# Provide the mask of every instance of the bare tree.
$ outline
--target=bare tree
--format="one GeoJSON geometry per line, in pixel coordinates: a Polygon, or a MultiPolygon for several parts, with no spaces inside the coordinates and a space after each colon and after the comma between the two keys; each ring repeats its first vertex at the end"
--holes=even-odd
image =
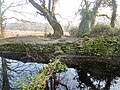
{"type": "Polygon", "coordinates": [[[11,2],[8,6],[6,3],[8,1],[2,0],[0,0],[0,36],[3,37],[4,37],[4,35],[6,24],[7,19],[14,19],[19,20],[17,18],[13,16],[14,17],[7,18],[6,12],[9,11],[15,12],[21,14],[23,13],[16,10],[11,10],[12,8],[21,7],[24,5],[26,5],[26,2],[21,0],[21,1],[16,2],[12,1],[11,2]]]}
{"type": "Polygon", "coordinates": [[[3,0],[0,0],[0,27],[1,37],[3,37],[4,33],[4,29],[5,29],[3,24],[4,20],[4,11],[2,11],[2,6],[4,2],[3,0]]]}
{"type": "Polygon", "coordinates": [[[48,0],[48,2],[48,6],[46,3],[47,1],[45,0],[38,0],[41,2],[39,3],[38,3],[33,0],[29,0],[29,1],[39,12],[38,13],[43,16],[47,19],[49,23],[52,27],[54,31],[53,36],[57,37],[61,37],[63,34],[63,30],[60,24],[57,20],[55,14],[55,12],[56,4],[58,0],[48,0]]]}

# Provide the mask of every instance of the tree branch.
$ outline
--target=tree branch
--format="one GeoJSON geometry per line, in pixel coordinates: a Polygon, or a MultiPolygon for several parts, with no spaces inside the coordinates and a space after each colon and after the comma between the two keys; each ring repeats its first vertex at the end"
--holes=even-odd
{"type": "Polygon", "coordinates": [[[5,9],[4,10],[2,13],[3,16],[5,12],[11,7],[13,7],[11,6],[15,3],[12,3],[5,9]]]}
{"type": "Polygon", "coordinates": [[[48,9],[50,13],[51,7],[51,0],[49,0],[48,5],[48,9]]]}
{"type": "Polygon", "coordinates": [[[52,11],[54,15],[55,13],[55,9],[56,3],[59,1],[57,0],[52,0],[52,11]]]}
{"type": "Polygon", "coordinates": [[[109,19],[111,18],[107,15],[105,14],[101,14],[97,16],[104,16],[109,19]]]}
{"type": "Polygon", "coordinates": [[[15,17],[11,17],[9,18],[5,18],[6,20],[9,19],[14,19],[18,21],[22,21],[15,17]]]}
{"type": "Polygon", "coordinates": [[[43,0],[43,3],[42,5],[45,9],[45,2],[46,4],[45,0],[43,0]]]}
{"type": "Polygon", "coordinates": [[[33,0],[29,0],[30,3],[37,9],[42,13],[44,14],[47,13],[48,10],[44,7],[43,9],[43,6],[42,6],[38,4],[33,0]]]}
{"type": "Polygon", "coordinates": [[[43,13],[39,12],[37,12],[35,13],[42,15],[40,16],[44,16],[43,13]]]}

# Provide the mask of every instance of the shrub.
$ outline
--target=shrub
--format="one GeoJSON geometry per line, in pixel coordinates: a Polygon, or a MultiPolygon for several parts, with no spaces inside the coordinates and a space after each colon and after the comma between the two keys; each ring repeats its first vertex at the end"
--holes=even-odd
{"type": "Polygon", "coordinates": [[[21,90],[45,90],[45,89],[48,83],[49,85],[50,81],[49,79],[52,77],[54,80],[54,74],[61,72],[63,72],[67,70],[67,68],[66,64],[65,64],[61,62],[60,63],[60,58],[58,57],[54,58],[56,59],[51,59],[47,66],[46,66],[40,71],[38,73],[35,77],[29,77],[25,79],[27,80],[23,80],[27,83],[21,85],[21,87],[20,85],[21,90]]]}
{"type": "Polygon", "coordinates": [[[79,28],[78,27],[74,27],[70,29],[69,32],[70,36],[76,36],[77,34],[77,32],[79,28]]]}
{"type": "Polygon", "coordinates": [[[113,33],[114,36],[116,36],[120,37],[120,28],[116,28],[113,33]]]}
{"type": "Polygon", "coordinates": [[[97,37],[90,39],[84,43],[82,50],[82,52],[86,55],[93,55],[102,56],[106,56],[119,55],[120,51],[120,47],[118,39],[114,38],[108,38],[100,37],[97,37]]]}
{"type": "Polygon", "coordinates": [[[90,35],[94,37],[95,36],[109,36],[113,35],[113,32],[110,26],[110,25],[109,25],[100,24],[96,25],[92,31],[91,30],[90,35]]]}

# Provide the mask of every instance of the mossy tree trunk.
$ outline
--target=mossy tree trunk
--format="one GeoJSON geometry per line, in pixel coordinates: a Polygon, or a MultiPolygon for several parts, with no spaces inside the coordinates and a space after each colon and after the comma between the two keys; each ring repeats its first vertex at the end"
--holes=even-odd
{"type": "Polygon", "coordinates": [[[99,8],[103,0],[96,0],[95,4],[92,10],[88,7],[90,7],[90,5],[87,0],[83,0],[85,1],[85,7],[86,5],[85,9],[83,6],[83,9],[80,11],[85,10],[84,14],[82,14],[82,18],[83,17],[79,25],[78,37],[79,36],[84,35],[84,34],[89,32],[89,31],[93,30],[95,24],[96,14],[98,12],[98,8],[99,8]]]}
{"type": "Polygon", "coordinates": [[[110,22],[111,27],[115,27],[115,22],[116,18],[117,14],[116,16],[117,11],[117,7],[116,0],[112,0],[112,12],[111,23],[110,22]]]}
{"type": "Polygon", "coordinates": [[[49,23],[52,27],[54,31],[53,36],[57,37],[61,37],[63,35],[63,31],[62,27],[58,21],[57,20],[55,14],[55,7],[57,0],[49,0],[48,2],[48,6],[46,6],[46,1],[45,0],[41,0],[41,4],[36,3],[34,0],[29,0],[29,1],[39,12],[38,13],[43,16],[47,19],[49,23]]]}
{"type": "Polygon", "coordinates": [[[94,7],[93,8],[91,16],[91,30],[93,30],[95,24],[96,14],[98,12],[98,8],[99,8],[103,0],[97,0],[94,7]]]}
{"type": "Polygon", "coordinates": [[[91,12],[89,8],[89,2],[86,0],[84,0],[85,4],[85,7],[83,7],[80,14],[81,14],[82,18],[82,19],[79,25],[79,31],[77,32],[77,36],[81,36],[89,31],[90,31],[91,15],[91,12]]]}
{"type": "MultiPolygon", "coordinates": [[[[98,8],[99,8],[101,4],[105,4],[110,7],[111,5],[112,9],[112,17],[110,18],[111,22],[110,23],[111,27],[115,28],[113,27],[115,27],[115,22],[116,18],[117,14],[116,16],[117,11],[117,7],[116,0],[112,0],[110,3],[112,4],[106,4],[110,2],[106,1],[107,3],[102,2],[105,0],[96,0],[95,4],[92,10],[91,11],[90,13],[89,10],[90,12],[90,8],[87,7],[89,4],[87,3],[85,3],[86,6],[84,9],[86,9],[86,12],[81,16],[83,17],[79,26],[79,34],[80,32],[79,36],[81,36],[82,33],[83,35],[91,30],[93,30],[95,25],[96,13],[98,12],[98,8]]],[[[86,2],[87,2],[87,0],[83,0],[86,2]]]]}

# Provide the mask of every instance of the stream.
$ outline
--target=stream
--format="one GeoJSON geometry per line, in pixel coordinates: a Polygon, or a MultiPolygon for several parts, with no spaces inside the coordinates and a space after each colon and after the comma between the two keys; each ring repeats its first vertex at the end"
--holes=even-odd
{"type": "MultiPolygon", "coordinates": [[[[67,68],[67,70],[66,72],[58,73],[57,76],[60,79],[61,83],[65,84],[68,88],[70,90],[96,90],[94,89],[101,90],[120,90],[120,68],[117,64],[117,66],[113,65],[106,65],[106,64],[101,66],[101,63],[97,63],[93,64],[94,63],[87,63],[89,64],[85,64],[75,67],[77,68],[67,68]]],[[[30,76],[35,76],[39,70],[40,70],[45,66],[48,64],[35,63],[32,62],[24,63],[17,60],[13,60],[4,58],[0,58],[0,90],[2,90],[2,88],[9,88],[10,85],[10,90],[19,90],[19,87],[24,83],[24,79],[30,76]]],[[[58,85],[58,86],[57,90],[66,90],[64,86],[58,85]]],[[[3,89],[6,90],[8,89],[3,89]]]]}

